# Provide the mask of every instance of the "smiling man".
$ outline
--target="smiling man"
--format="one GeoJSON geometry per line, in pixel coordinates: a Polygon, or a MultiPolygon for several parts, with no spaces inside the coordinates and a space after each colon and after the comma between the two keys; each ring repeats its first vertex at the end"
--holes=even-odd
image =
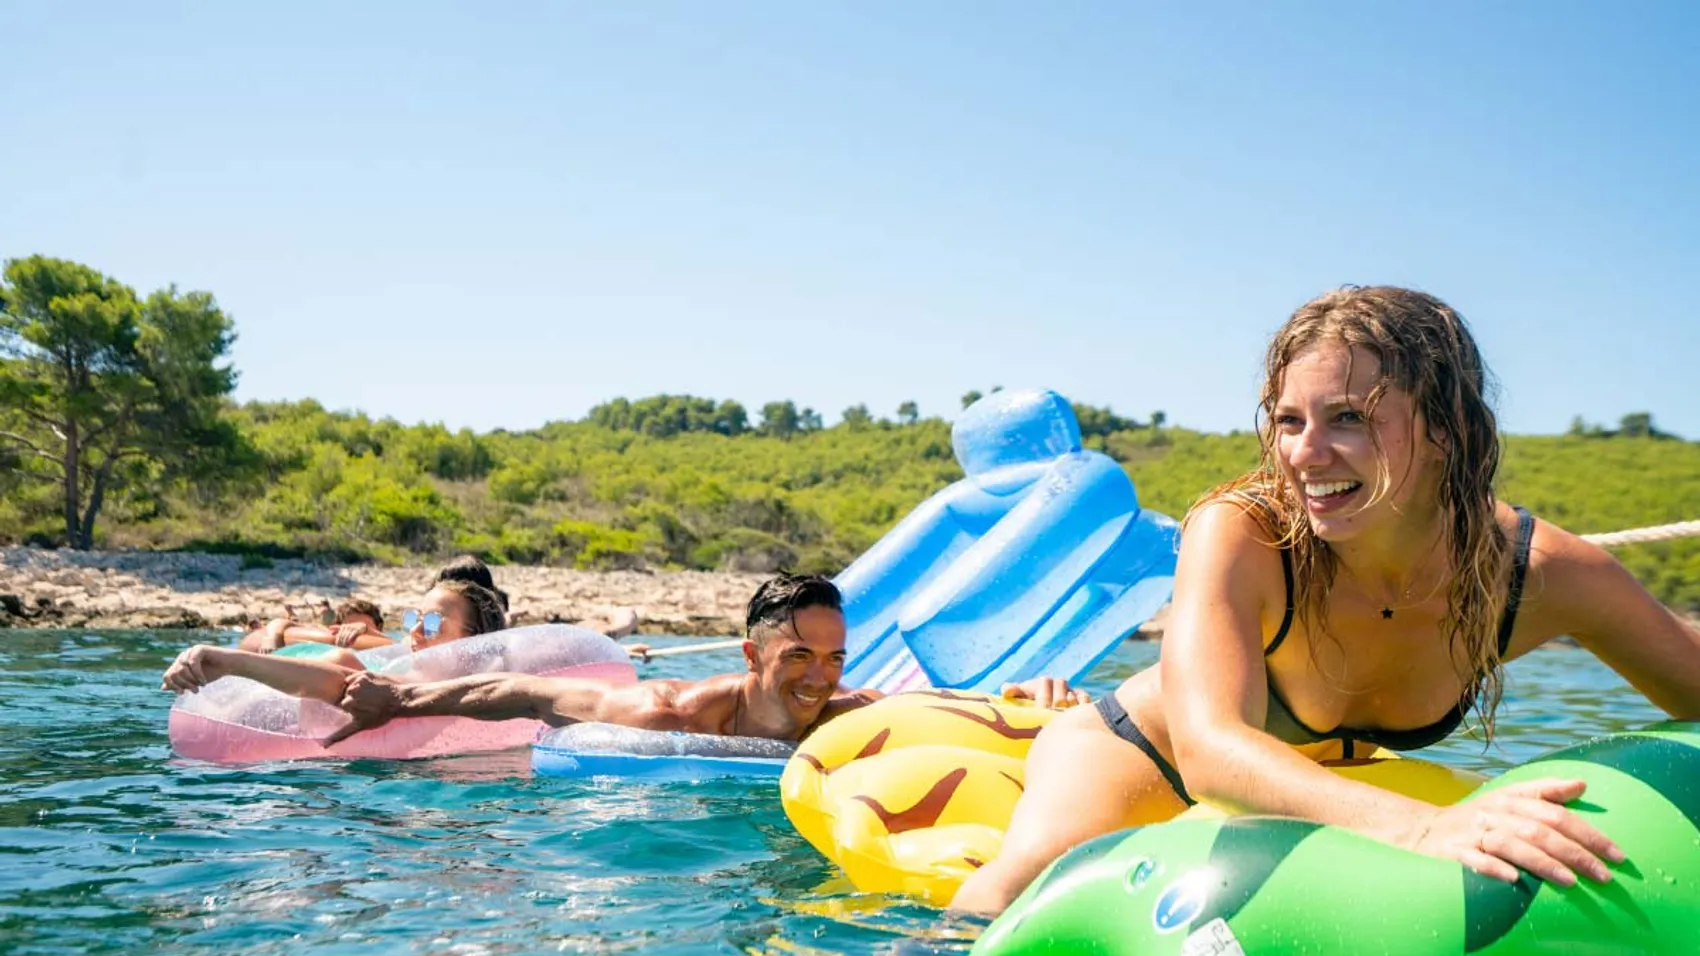
{"type": "MultiPolygon", "coordinates": [[[[408,683],[362,671],[348,675],[341,704],[355,719],[326,741],[327,745],[397,717],[458,716],[489,720],[532,717],[554,726],[593,720],[643,729],[797,740],[824,721],[880,698],[879,691],[839,688],[839,679],[844,665],[846,633],[840,591],[827,577],[782,574],[763,583],[748,604],[743,652],[747,671],[695,680],[664,679],[623,685],[596,679],[554,678],[515,674],[487,674],[436,682],[408,683]]],[[[1067,706],[1087,699],[1058,678],[1039,678],[1004,689],[1007,696],[1029,698],[1045,706],[1067,706]]]]}

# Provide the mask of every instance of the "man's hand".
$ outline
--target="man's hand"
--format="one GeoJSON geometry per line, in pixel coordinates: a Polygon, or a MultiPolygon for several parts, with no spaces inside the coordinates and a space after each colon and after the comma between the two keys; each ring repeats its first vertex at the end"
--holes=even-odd
{"type": "Polygon", "coordinates": [[[650,657],[651,645],[644,643],[635,643],[627,646],[628,654],[630,657],[638,659],[642,663],[650,663],[650,657]]]}
{"type": "Polygon", "coordinates": [[[1055,709],[1062,709],[1090,702],[1090,695],[1081,690],[1072,689],[1064,678],[1039,677],[1016,684],[1006,684],[1002,689],[1002,697],[1012,700],[1033,700],[1038,706],[1055,709]]]}
{"type": "Polygon", "coordinates": [[[364,730],[383,725],[395,716],[402,703],[402,684],[392,678],[375,675],[365,671],[356,671],[345,678],[344,693],[338,705],[352,716],[351,721],[324,739],[321,745],[328,747],[364,730]]]}
{"type": "Polygon", "coordinates": [[[224,648],[204,644],[192,646],[182,651],[162,676],[162,690],[195,693],[201,688],[224,675],[223,658],[226,653],[224,648]]]}

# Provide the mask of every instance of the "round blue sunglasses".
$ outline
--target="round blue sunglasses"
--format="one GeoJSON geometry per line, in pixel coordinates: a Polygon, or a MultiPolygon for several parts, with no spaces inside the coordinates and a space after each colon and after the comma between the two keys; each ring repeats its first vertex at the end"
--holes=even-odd
{"type": "Polygon", "coordinates": [[[422,613],[418,610],[407,610],[403,615],[402,621],[404,630],[410,632],[422,623],[422,633],[424,637],[430,638],[438,636],[442,630],[443,617],[439,612],[431,611],[422,613]]]}

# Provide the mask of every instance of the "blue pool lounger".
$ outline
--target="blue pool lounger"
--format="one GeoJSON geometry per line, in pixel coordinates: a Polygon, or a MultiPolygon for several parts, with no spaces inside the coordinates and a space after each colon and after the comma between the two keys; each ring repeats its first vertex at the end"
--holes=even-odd
{"type": "Polygon", "coordinates": [[[972,405],[953,427],[953,448],[966,476],[925,501],[836,579],[844,594],[849,635],[844,685],[897,691],[928,686],[996,692],[1002,683],[1046,675],[1077,680],[1170,598],[1179,531],[1172,518],[1140,508],[1132,481],[1113,459],[1083,448],[1077,420],[1068,401],[1053,391],[1020,390],[995,392],[972,405]]]}

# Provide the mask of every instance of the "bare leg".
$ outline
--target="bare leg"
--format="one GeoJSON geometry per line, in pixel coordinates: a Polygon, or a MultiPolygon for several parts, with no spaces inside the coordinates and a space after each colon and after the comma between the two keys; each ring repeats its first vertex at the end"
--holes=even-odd
{"type": "MultiPolygon", "coordinates": [[[[967,879],[951,903],[954,908],[989,914],[1001,913],[1054,859],[1088,839],[1117,830],[1170,819],[1187,808],[1148,756],[1110,731],[1094,707],[1079,707],[1052,721],[1036,739],[1026,761],[1026,789],[1017,804],[999,855],[967,879]]],[[[1156,693],[1155,669],[1124,684],[1123,695],[1156,693]]]]}

